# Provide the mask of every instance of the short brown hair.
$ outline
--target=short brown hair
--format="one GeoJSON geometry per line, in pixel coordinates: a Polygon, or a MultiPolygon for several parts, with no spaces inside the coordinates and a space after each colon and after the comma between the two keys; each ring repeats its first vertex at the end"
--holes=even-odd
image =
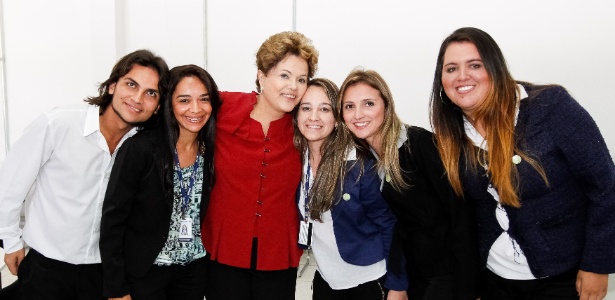
{"type": "MultiPolygon", "coordinates": [[[[312,44],[312,41],[299,32],[285,31],[273,35],[263,42],[256,54],[256,67],[265,74],[274,67],[281,61],[289,55],[294,55],[306,60],[308,67],[308,78],[311,79],[314,75],[317,69],[318,59],[318,52],[312,44]]],[[[256,82],[257,91],[261,89],[260,84],[257,77],[256,82]]]]}

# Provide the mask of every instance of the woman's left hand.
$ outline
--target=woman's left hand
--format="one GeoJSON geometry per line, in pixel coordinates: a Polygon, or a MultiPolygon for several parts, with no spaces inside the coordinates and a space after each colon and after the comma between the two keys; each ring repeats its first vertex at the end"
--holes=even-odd
{"type": "Polygon", "coordinates": [[[387,297],[387,300],[408,300],[408,297],[406,291],[401,291],[389,290],[387,297]]]}
{"type": "Polygon", "coordinates": [[[579,270],[577,277],[576,284],[576,289],[580,297],[580,300],[601,300],[605,297],[607,293],[608,283],[608,274],[600,274],[579,270]]]}

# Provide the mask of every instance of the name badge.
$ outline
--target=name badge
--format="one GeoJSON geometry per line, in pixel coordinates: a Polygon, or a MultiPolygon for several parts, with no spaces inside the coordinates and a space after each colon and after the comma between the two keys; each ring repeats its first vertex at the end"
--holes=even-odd
{"type": "Polygon", "coordinates": [[[298,243],[309,248],[311,245],[312,226],[312,222],[310,222],[300,221],[300,229],[298,243]]]}
{"type": "Polygon", "coordinates": [[[191,242],[193,239],[192,229],[193,225],[193,221],[191,218],[187,217],[183,218],[180,222],[178,241],[183,242],[191,242]]]}

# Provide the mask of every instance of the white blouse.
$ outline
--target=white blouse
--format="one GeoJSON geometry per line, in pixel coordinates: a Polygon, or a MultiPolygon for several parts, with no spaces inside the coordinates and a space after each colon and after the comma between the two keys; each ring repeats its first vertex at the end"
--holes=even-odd
{"type": "MultiPolygon", "coordinates": [[[[491,184],[487,188],[488,191],[498,203],[494,213],[500,226],[504,231],[496,240],[490,249],[487,262],[487,268],[491,271],[499,276],[507,279],[524,280],[536,279],[530,269],[526,258],[523,252],[515,240],[508,234],[509,220],[506,212],[499,201],[500,199],[498,194],[491,184]]],[[[465,133],[472,141],[477,146],[484,150],[487,150],[486,140],[481,136],[465,116],[464,121],[465,133]]],[[[520,100],[527,98],[527,94],[524,88],[519,84],[520,94],[520,100]]],[[[519,112],[518,105],[515,118],[515,124],[519,112]]]]}

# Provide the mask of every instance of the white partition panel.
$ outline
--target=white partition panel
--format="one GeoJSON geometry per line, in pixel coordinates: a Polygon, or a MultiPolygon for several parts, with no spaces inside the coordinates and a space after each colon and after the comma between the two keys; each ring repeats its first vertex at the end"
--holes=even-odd
{"type": "Polygon", "coordinates": [[[96,92],[96,81],[92,79],[93,65],[96,60],[92,54],[93,43],[90,1],[53,0],[55,1],[4,1],[4,10],[6,69],[6,83],[8,107],[8,132],[12,144],[20,137],[23,130],[34,118],[56,106],[81,101],[87,96],[96,92]]]}
{"type": "Polygon", "coordinates": [[[511,4],[482,0],[460,2],[439,0],[418,2],[395,0],[372,1],[364,0],[349,1],[295,0],[280,1],[214,0],[125,0],[55,1],[3,1],[7,77],[8,131],[11,144],[35,116],[55,106],[78,101],[95,92],[96,84],[105,78],[118,57],[139,48],[149,48],[164,57],[171,67],[189,63],[206,66],[223,90],[248,91],[254,89],[255,68],[254,55],[261,43],[270,35],[279,31],[297,29],[312,39],[321,54],[318,76],[329,77],[339,84],[350,70],[358,66],[377,70],[385,77],[393,92],[399,112],[405,122],[429,128],[428,99],[439,44],[446,35],[461,26],[475,26],[489,32],[501,46],[516,79],[542,83],[556,83],[564,85],[594,117],[601,128],[611,150],[615,149],[615,125],[610,116],[615,114],[615,95],[608,89],[615,81],[615,61],[609,58],[615,51],[615,20],[608,15],[615,7],[610,1],[573,2],[520,0],[511,4]],[[297,2],[295,20],[293,6],[297,2]]]}
{"type": "Polygon", "coordinates": [[[208,7],[207,31],[208,43],[207,53],[208,61],[208,70],[213,76],[221,90],[234,91],[251,91],[255,89],[256,72],[255,55],[261,44],[272,34],[293,29],[293,4],[292,0],[282,1],[272,0],[252,1],[230,0],[208,0],[208,7]]]}
{"type": "Polygon", "coordinates": [[[9,144],[8,141],[8,136],[6,132],[6,125],[7,121],[6,114],[6,106],[7,106],[5,90],[5,65],[4,42],[4,17],[2,1],[0,1],[0,167],[6,156],[8,150],[7,148],[9,144]]]}
{"type": "Polygon", "coordinates": [[[118,57],[138,49],[145,48],[153,51],[165,59],[170,68],[180,65],[189,64],[204,66],[205,49],[204,44],[204,1],[188,0],[130,0],[121,2],[117,17],[121,19],[123,24],[121,36],[123,49],[119,49],[118,57]]]}
{"type": "Polygon", "coordinates": [[[353,1],[297,0],[297,29],[313,39],[321,54],[320,76],[328,77],[340,84],[348,73],[356,66],[377,70],[387,81],[393,93],[397,111],[405,122],[429,128],[428,106],[436,59],[441,41],[459,27],[469,26],[481,28],[490,34],[498,43],[508,61],[512,73],[515,79],[539,83],[556,83],[565,86],[598,122],[612,154],[615,148],[615,94],[609,88],[615,84],[615,60],[611,59],[615,49],[615,20],[612,16],[615,4],[607,0],[595,1],[535,1],[523,0],[507,3],[483,0],[467,1],[377,1],[359,0],[353,1]]]}

